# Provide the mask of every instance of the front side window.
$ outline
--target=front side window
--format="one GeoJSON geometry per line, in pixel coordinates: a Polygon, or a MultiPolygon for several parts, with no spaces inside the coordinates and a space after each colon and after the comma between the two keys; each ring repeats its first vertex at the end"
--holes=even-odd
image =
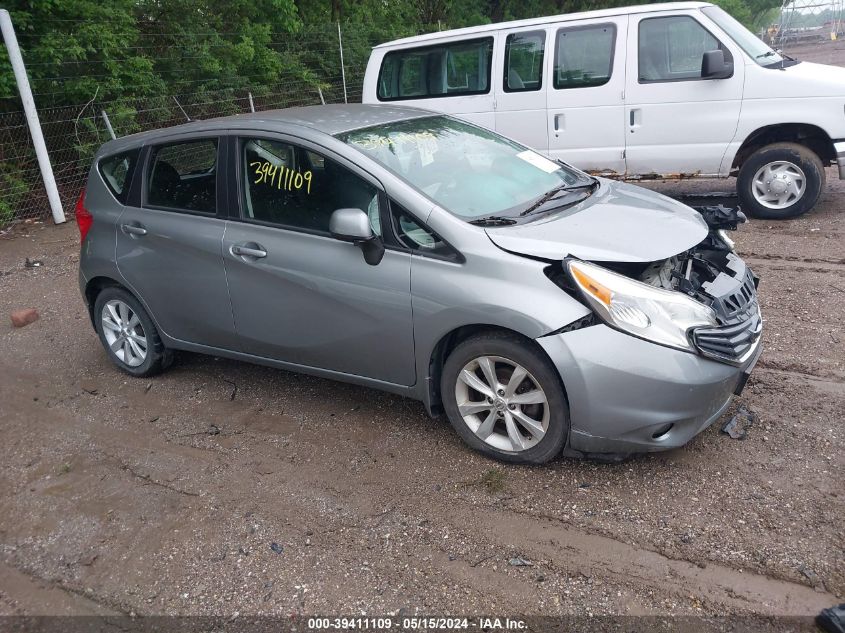
{"type": "Polygon", "coordinates": [[[614,24],[596,24],[598,25],[572,27],[559,30],[557,35],[554,74],[554,88],[559,89],[568,89],[600,86],[607,83],[611,78],[614,55],[616,28],[614,24]]]}
{"type": "Polygon", "coordinates": [[[701,79],[702,58],[705,52],[720,49],[724,50],[726,63],[732,62],[730,52],[696,20],[688,16],[669,16],[642,20],[639,25],[638,58],[639,82],[690,80],[701,79]]]}
{"type": "Polygon", "coordinates": [[[508,92],[519,92],[540,90],[542,86],[543,60],[546,35],[544,31],[535,31],[508,35],[506,40],[505,57],[504,90],[508,92]]]}
{"type": "Polygon", "coordinates": [[[401,245],[416,254],[431,255],[452,259],[458,258],[457,252],[453,249],[437,234],[415,218],[399,205],[390,201],[391,219],[396,237],[401,245]]]}
{"type": "Polygon", "coordinates": [[[243,216],[248,220],[319,234],[329,234],[330,215],[339,208],[357,208],[367,213],[375,233],[380,234],[378,194],[376,188],[333,160],[282,141],[262,139],[243,139],[241,143],[241,156],[243,180],[243,216]]]}
{"type": "Polygon", "coordinates": [[[129,151],[101,159],[99,163],[99,171],[111,192],[121,202],[125,202],[131,178],[139,153],[139,149],[135,149],[129,151]]]}
{"type": "Polygon", "coordinates": [[[153,147],[148,169],[146,202],[148,206],[160,207],[168,209],[212,214],[216,212],[217,138],[181,142],[153,147]]]}
{"type": "Polygon", "coordinates": [[[378,99],[385,101],[489,93],[490,71],[493,46],[493,38],[484,38],[440,45],[392,51],[387,53],[383,59],[378,82],[378,99]]]}
{"type": "Polygon", "coordinates": [[[593,181],[586,174],[552,161],[533,151],[493,132],[450,117],[429,116],[361,129],[339,135],[340,139],[379,162],[448,211],[466,220],[497,214],[517,215],[533,206],[538,198],[552,190],[575,185],[587,185],[593,181]]]}

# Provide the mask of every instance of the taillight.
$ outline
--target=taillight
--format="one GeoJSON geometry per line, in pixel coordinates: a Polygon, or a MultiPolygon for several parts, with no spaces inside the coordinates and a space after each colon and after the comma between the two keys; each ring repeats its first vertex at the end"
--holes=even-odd
{"type": "Polygon", "coordinates": [[[84,241],[86,236],[93,223],[93,215],[84,207],[85,189],[84,187],[81,192],[75,207],[75,215],[77,224],[79,229],[82,243],[84,241]]]}

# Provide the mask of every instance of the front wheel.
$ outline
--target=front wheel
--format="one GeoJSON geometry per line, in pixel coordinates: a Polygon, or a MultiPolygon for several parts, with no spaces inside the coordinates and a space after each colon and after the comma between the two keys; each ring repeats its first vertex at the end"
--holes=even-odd
{"type": "Polygon", "coordinates": [[[786,219],[799,216],[811,209],[819,199],[825,183],[825,173],[823,164],[817,155],[809,149],[796,143],[775,143],[757,150],[743,164],[738,175],[737,190],[742,207],[755,217],[767,219],[786,219]]]}
{"type": "Polygon", "coordinates": [[[493,458],[514,463],[542,464],[560,454],[569,432],[569,412],[561,383],[556,370],[546,356],[529,342],[508,334],[490,333],[470,338],[457,346],[446,360],[441,378],[441,392],[446,412],[452,425],[465,442],[475,449],[493,458]]]}

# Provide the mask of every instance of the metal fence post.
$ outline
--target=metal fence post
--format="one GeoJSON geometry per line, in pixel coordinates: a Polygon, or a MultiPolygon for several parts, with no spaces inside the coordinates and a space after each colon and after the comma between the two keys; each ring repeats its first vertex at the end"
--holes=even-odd
{"type": "Polygon", "coordinates": [[[101,110],[101,114],[106,126],[110,136],[112,140],[116,139],[116,136],[110,121],[107,114],[105,110],[101,110]]]}
{"type": "Polygon", "coordinates": [[[337,23],[338,37],[340,56],[340,61],[342,77],[343,88],[344,98],[344,103],[348,103],[347,93],[347,89],[345,73],[343,50],[341,29],[339,21],[337,23]]]}
{"type": "Polygon", "coordinates": [[[252,93],[248,92],[249,103],[251,112],[253,113],[255,112],[255,108],[252,93]]]}
{"type": "Polygon", "coordinates": [[[39,120],[28,78],[8,10],[0,10],[0,25],[16,80],[43,181],[55,224],[64,223],[66,220],[39,120]]]}

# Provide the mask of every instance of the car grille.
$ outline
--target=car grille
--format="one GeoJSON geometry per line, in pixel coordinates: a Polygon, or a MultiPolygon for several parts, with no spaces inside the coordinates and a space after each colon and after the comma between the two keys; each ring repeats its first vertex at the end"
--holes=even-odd
{"type": "Polygon", "coordinates": [[[754,348],[761,334],[762,328],[762,320],[756,300],[747,306],[747,318],[729,325],[705,328],[697,328],[693,333],[693,340],[696,346],[702,354],[716,359],[731,362],[743,362],[754,348]]]}
{"type": "Polygon", "coordinates": [[[749,267],[743,265],[741,272],[743,281],[733,292],[716,298],[712,305],[717,314],[719,325],[714,327],[704,327],[695,329],[692,336],[693,341],[700,352],[704,355],[718,360],[730,362],[743,362],[755,348],[762,331],[762,320],[756,294],[757,280],[749,267]]]}

